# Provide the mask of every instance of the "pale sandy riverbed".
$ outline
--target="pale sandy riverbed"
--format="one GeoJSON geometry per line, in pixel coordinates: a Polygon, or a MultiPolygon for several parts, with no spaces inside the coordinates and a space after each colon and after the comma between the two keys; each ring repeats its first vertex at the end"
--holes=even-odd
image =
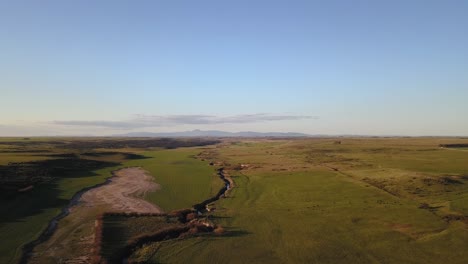
{"type": "Polygon", "coordinates": [[[152,177],[146,173],[143,169],[136,167],[131,168],[127,168],[116,171],[108,184],[90,190],[83,194],[80,200],[81,205],[87,207],[102,206],[106,206],[109,211],[129,212],[148,213],[161,213],[162,211],[159,207],[149,202],[142,199],[145,194],[152,191],[155,191],[161,187],[158,184],[154,182],[152,177]]]}

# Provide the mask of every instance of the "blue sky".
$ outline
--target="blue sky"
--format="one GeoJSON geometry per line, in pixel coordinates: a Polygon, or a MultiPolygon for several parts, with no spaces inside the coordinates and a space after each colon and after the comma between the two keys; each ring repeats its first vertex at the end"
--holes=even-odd
{"type": "Polygon", "coordinates": [[[0,136],[110,134],[137,131],[175,131],[197,129],[276,131],[293,131],[314,134],[433,135],[468,135],[468,15],[468,1],[188,1],[0,1],[0,136]]]}

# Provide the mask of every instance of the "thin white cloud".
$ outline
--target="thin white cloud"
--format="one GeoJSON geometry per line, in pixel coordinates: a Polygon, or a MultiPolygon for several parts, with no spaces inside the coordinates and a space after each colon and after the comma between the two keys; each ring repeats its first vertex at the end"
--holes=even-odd
{"type": "Polygon", "coordinates": [[[249,114],[229,116],[201,115],[136,115],[135,118],[124,121],[108,121],[104,120],[96,121],[74,120],[65,120],[53,121],[53,124],[59,125],[72,126],[101,127],[117,129],[128,129],[152,127],[160,127],[182,125],[201,125],[224,124],[235,124],[256,123],[272,121],[300,120],[305,119],[319,119],[315,116],[299,115],[277,115],[262,113],[256,114],[249,114]]]}
{"type": "MultiPolygon", "coordinates": [[[[57,125],[76,126],[88,126],[99,127],[118,128],[131,128],[135,127],[133,122],[127,121],[129,122],[109,121],[81,121],[73,120],[71,121],[53,121],[52,123],[57,125]]],[[[145,126],[141,126],[139,127],[143,127],[145,126]]]]}

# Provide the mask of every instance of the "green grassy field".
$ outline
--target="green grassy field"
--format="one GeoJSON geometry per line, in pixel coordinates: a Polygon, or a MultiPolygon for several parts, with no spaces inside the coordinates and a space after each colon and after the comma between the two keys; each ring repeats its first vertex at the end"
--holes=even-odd
{"type": "MultiPolygon", "coordinates": [[[[2,200],[0,233],[6,242],[0,243],[0,263],[9,263],[18,258],[20,246],[37,236],[50,218],[57,214],[77,190],[101,182],[116,168],[138,166],[148,171],[161,186],[160,190],[148,194],[144,198],[156,204],[166,211],[190,207],[216,193],[223,184],[215,174],[216,166],[207,165],[212,161],[225,167],[237,185],[225,198],[215,202],[216,210],[208,214],[212,221],[224,227],[226,231],[223,235],[204,235],[149,244],[136,252],[134,257],[152,263],[417,263],[465,263],[468,255],[468,154],[465,150],[440,148],[439,144],[468,143],[468,138],[341,138],[337,139],[300,139],[290,140],[244,139],[226,139],[216,147],[189,147],[172,149],[144,148],[113,148],[112,153],[83,155],[91,150],[62,150],[51,144],[41,143],[33,147],[27,144],[20,147],[23,152],[13,152],[18,149],[8,143],[0,144],[0,165],[7,166],[9,162],[57,159],[49,154],[72,152],[83,158],[103,162],[111,162],[115,165],[89,171],[76,171],[65,177],[60,177],[8,202],[2,200]],[[121,152],[132,152],[140,155],[133,158],[121,152]]],[[[62,248],[54,246],[72,238],[78,241],[82,235],[93,231],[69,230],[85,227],[78,220],[64,218],[56,239],[38,249],[57,248],[67,255],[70,250],[76,251],[79,247],[62,248]]],[[[114,219],[109,227],[119,229],[112,233],[109,253],[115,248],[121,246],[143,226],[137,218],[127,222],[114,219]]],[[[93,217],[80,216],[92,226],[93,217]]],[[[109,152],[107,148],[95,148],[90,151],[109,152]]],[[[41,263],[52,263],[55,259],[49,259],[41,263]]]]}
{"type": "Polygon", "coordinates": [[[227,199],[223,199],[217,203],[218,210],[212,217],[229,231],[223,236],[204,236],[178,241],[161,242],[150,246],[158,250],[148,255],[151,263],[381,263],[464,263],[468,257],[466,246],[468,239],[467,223],[463,221],[447,221],[446,215],[466,215],[468,180],[461,176],[468,175],[468,154],[438,148],[439,139],[342,139],[342,145],[335,145],[332,140],[321,140],[240,142],[226,145],[218,151],[219,158],[232,164],[245,163],[249,168],[233,174],[237,185],[227,199]],[[448,176],[455,181],[438,181],[448,176]],[[403,192],[391,192],[396,185],[403,192]],[[422,203],[428,203],[430,208],[420,208],[422,203]]]}
{"type": "Polygon", "coordinates": [[[150,173],[161,187],[158,191],[149,193],[145,199],[156,204],[165,211],[169,211],[177,209],[189,208],[193,205],[206,199],[218,191],[221,187],[222,183],[216,175],[213,167],[208,165],[209,161],[202,161],[194,157],[202,151],[198,148],[179,148],[181,149],[152,151],[141,153],[149,159],[135,160],[125,163],[125,166],[133,167],[134,166],[142,167],[150,173]]]}

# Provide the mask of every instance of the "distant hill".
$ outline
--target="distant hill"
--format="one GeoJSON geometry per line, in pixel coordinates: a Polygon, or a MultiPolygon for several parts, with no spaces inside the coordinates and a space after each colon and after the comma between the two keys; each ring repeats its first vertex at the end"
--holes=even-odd
{"type": "Polygon", "coordinates": [[[279,132],[266,132],[268,133],[245,131],[247,132],[231,132],[212,130],[202,131],[204,130],[191,130],[193,131],[175,132],[163,132],[159,133],[145,132],[133,132],[124,134],[114,135],[112,136],[119,137],[309,137],[310,135],[299,133],[289,132],[285,133],[279,132]]]}

